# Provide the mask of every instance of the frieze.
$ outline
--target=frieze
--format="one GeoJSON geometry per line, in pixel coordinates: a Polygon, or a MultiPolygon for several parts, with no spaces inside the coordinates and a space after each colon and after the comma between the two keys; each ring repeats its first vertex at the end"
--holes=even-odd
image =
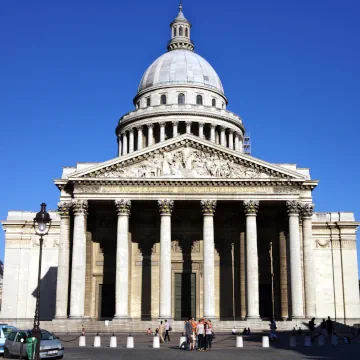
{"type": "Polygon", "coordinates": [[[151,193],[157,193],[190,194],[194,193],[203,194],[278,194],[300,194],[300,190],[297,188],[286,187],[283,193],[276,186],[235,186],[231,185],[227,186],[192,186],[188,185],[186,186],[156,185],[152,186],[144,185],[89,185],[81,184],[75,186],[75,193],[86,193],[119,194],[129,194],[134,193],[138,194],[151,193]]]}

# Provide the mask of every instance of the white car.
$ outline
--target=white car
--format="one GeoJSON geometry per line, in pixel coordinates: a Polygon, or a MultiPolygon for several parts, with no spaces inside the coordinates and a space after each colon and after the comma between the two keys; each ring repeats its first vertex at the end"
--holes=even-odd
{"type": "MultiPolygon", "coordinates": [[[[53,334],[45,330],[41,330],[40,354],[40,358],[45,359],[49,358],[54,359],[62,359],[64,354],[64,348],[60,340],[53,334]]],[[[4,347],[4,358],[10,358],[14,356],[19,357],[20,355],[21,339],[24,339],[23,352],[23,356],[26,357],[26,338],[32,337],[31,330],[15,330],[10,333],[7,337],[4,347]]]]}
{"type": "Polygon", "coordinates": [[[17,330],[15,327],[5,324],[0,324],[0,354],[4,353],[4,346],[6,339],[10,332],[17,330]]]}

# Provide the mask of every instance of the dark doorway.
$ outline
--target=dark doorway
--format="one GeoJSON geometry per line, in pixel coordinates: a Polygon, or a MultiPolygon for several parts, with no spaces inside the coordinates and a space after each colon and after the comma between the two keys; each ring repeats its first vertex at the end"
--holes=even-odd
{"type": "Polygon", "coordinates": [[[115,311],[115,284],[100,284],[99,287],[99,319],[111,319],[114,317],[115,311]]]}
{"type": "Polygon", "coordinates": [[[175,273],[175,320],[184,320],[190,317],[196,317],[196,273],[175,273]]]}
{"type": "Polygon", "coordinates": [[[272,312],[272,291],[271,284],[259,284],[259,289],[260,309],[260,317],[263,318],[271,318],[273,317],[272,312]]]}

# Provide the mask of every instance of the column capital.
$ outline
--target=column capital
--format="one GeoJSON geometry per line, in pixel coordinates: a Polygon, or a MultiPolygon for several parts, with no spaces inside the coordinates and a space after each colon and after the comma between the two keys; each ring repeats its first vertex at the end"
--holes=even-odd
{"type": "Polygon", "coordinates": [[[159,126],[161,127],[165,127],[166,123],[164,122],[159,122],[159,126]]]}
{"type": "Polygon", "coordinates": [[[132,128],[128,130],[129,134],[134,133],[134,128],[132,128]]]}
{"type": "Polygon", "coordinates": [[[202,200],[201,199],[200,204],[202,208],[202,211],[203,215],[211,215],[213,216],[215,212],[216,208],[217,202],[216,200],[202,200]]]}
{"type": "Polygon", "coordinates": [[[220,126],[220,130],[223,131],[227,130],[226,129],[226,127],[224,126],[220,126]]]}
{"type": "Polygon", "coordinates": [[[150,123],[148,124],[147,125],[148,128],[153,128],[154,127],[154,123],[150,123]]]}
{"type": "Polygon", "coordinates": [[[86,200],[85,200],[76,199],[72,200],[72,205],[73,211],[75,215],[82,215],[87,216],[88,210],[88,201],[86,200]]]}
{"type": "Polygon", "coordinates": [[[178,126],[179,122],[180,121],[175,120],[173,122],[172,120],[172,124],[175,126],[178,126]]]}
{"type": "Polygon", "coordinates": [[[121,200],[116,200],[114,201],[115,203],[117,214],[118,216],[122,215],[126,215],[129,216],[130,214],[131,206],[131,202],[130,200],[120,199],[121,200]]]}
{"type": "Polygon", "coordinates": [[[192,121],[185,121],[185,123],[188,127],[190,125],[191,127],[192,121]]]}
{"type": "Polygon", "coordinates": [[[236,133],[234,132],[236,131],[230,128],[228,130],[229,135],[230,134],[236,133]]]}
{"type": "Polygon", "coordinates": [[[204,127],[205,123],[203,122],[198,122],[198,126],[200,127],[204,127]]]}
{"type": "Polygon", "coordinates": [[[301,206],[301,214],[303,218],[311,218],[313,214],[314,206],[314,204],[310,203],[303,203],[301,206]]]}
{"type": "Polygon", "coordinates": [[[62,201],[64,202],[60,202],[56,205],[58,205],[58,211],[60,215],[61,218],[65,218],[70,216],[69,212],[72,205],[72,202],[70,201],[62,201]]]}
{"type": "Polygon", "coordinates": [[[121,136],[126,136],[128,131],[126,130],[125,130],[121,132],[121,136]]]}
{"type": "Polygon", "coordinates": [[[143,127],[142,125],[137,125],[136,127],[138,131],[142,131],[143,127]]]}
{"type": "Polygon", "coordinates": [[[259,201],[249,200],[244,200],[243,202],[245,209],[245,214],[248,215],[257,215],[258,210],[259,206],[259,201]]]}
{"type": "Polygon", "coordinates": [[[214,129],[215,129],[217,125],[216,124],[210,123],[210,127],[214,129]]]}
{"type": "Polygon", "coordinates": [[[174,205],[174,201],[172,200],[159,200],[158,203],[160,214],[161,215],[171,215],[174,205]]]}
{"type": "Polygon", "coordinates": [[[299,215],[299,214],[301,211],[302,207],[300,202],[295,200],[291,200],[293,201],[286,201],[286,203],[287,211],[288,215],[299,215]]]}

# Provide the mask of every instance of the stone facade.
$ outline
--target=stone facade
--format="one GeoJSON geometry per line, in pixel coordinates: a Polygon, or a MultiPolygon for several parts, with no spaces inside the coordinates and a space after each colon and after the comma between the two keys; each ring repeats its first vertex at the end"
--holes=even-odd
{"type": "MultiPolygon", "coordinates": [[[[242,327],[249,325],[253,329],[268,327],[261,319],[274,317],[285,322],[278,324],[279,329],[301,324],[305,318],[328,316],[350,324],[360,321],[360,310],[356,242],[357,223],[352,213],[314,213],[312,191],[319,182],[311,179],[309,170],[290,164],[273,164],[244,154],[242,145],[245,129],[241,118],[225,109],[227,102],[220,80],[209,64],[193,52],[194,46],[190,39],[190,26],[181,9],[171,26],[171,39],[165,61],[156,61],[145,73],[134,101],[135,110],[123,116],[117,125],[118,157],[102,163],[78,163],[76,167],[66,167],[55,183],[60,191],[58,211],[49,213],[53,221],[49,234],[45,237],[41,289],[42,300],[40,314],[48,329],[77,330],[86,319],[93,320],[94,330],[103,330],[103,324],[96,320],[112,319],[112,330],[143,329],[163,318],[174,319],[174,329],[182,329],[182,320],[188,316],[212,318],[220,329],[225,329],[229,320],[241,322],[242,327]],[[193,62],[191,68],[182,60],[184,56],[193,62]]],[[[29,324],[34,314],[39,248],[39,241],[32,227],[35,214],[30,212],[9,212],[7,220],[3,221],[6,237],[4,285],[1,317],[8,322],[20,325],[29,324]]]]}

